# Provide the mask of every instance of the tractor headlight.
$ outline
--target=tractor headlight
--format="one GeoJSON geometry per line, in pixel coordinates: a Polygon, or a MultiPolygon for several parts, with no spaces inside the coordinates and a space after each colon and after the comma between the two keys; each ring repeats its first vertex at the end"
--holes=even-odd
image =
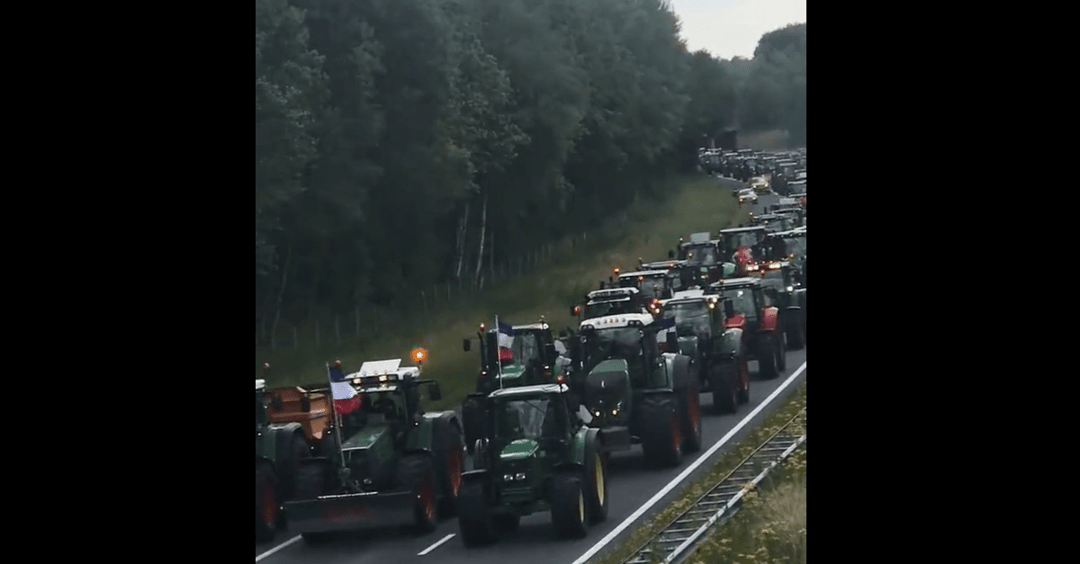
{"type": "Polygon", "coordinates": [[[526,477],[526,474],[524,473],[519,472],[514,476],[517,481],[524,481],[526,477]]]}
{"type": "Polygon", "coordinates": [[[793,292],[793,286],[787,286],[787,292],[793,292]]]}
{"type": "Polygon", "coordinates": [[[513,475],[511,474],[505,474],[503,477],[504,481],[509,482],[513,481],[513,475]]]}
{"type": "Polygon", "coordinates": [[[612,417],[617,416],[618,413],[618,409],[614,409],[611,411],[612,417]]]}
{"type": "Polygon", "coordinates": [[[599,418],[600,416],[601,418],[601,412],[598,410],[594,412],[594,415],[599,418]]]}

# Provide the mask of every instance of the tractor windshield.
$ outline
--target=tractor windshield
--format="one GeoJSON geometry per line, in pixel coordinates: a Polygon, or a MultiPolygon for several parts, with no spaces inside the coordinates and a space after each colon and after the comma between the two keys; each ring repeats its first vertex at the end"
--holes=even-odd
{"type": "Polygon", "coordinates": [[[735,253],[740,246],[752,247],[758,244],[763,236],[763,230],[761,231],[750,231],[731,233],[726,233],[722,235],[722,243],[724,252],[728,256],[735,253]]]}
{"type": "Polygon", "coordinates": [[[585,337],[585,352],[590,362],[594,364],[607,359],[618,358],[630,361],[636,359],[642,354],[641,346],[642,330],[632,327],[599,329],[585,337]]]}
{"type": "Polygon", "coordinates": [[[527,332],[518,332],[514,337],[512,344],[513,361],[518,364],[525,365],[531,360],[541,358],[541,346],[535,333],[527,332]]]}
{"type": "Polygon", "coordinates": [[[707,245],[687,246],[687,257],[689,264],[711,266],[718,264],[718,259],[716,249],[711,243],[707,245]]]}
{"type": "Polygon", "coordinates": [[[752,291],[748,288],[742,289],[725,289],[722,293],[722,297],[726,299],[730,298],[733,303],[733,307],[736,312],[741,313],[748,317],[755,317],[756,311],[752,291]]]}
{"type": "Polygon", "coordinates": [[[623,299],[596,303],[591,303],[587,305],[584,319],[591,319],[611,315],[627,313],[636,313],[631,311],[631,301],[628,297],[623,299]]]}
{"type": "Polygon", "coordinates": [[[629,277],[622,280],[622,287],[633,287],[638,288],[645,297],[650,298],[662,299],[662,295],[663,291],[666,286],[666,275],[650,275],[646,276],[629,277]]]}
{"type": "Polygon", "coordinates": [[[500,416],[496,422],[497,427],[496,431],[497,435],[509,440],[527,439],[538,440],[548,433],[550,425],[544,425],[548,415],[549,400],[546,396],[527,399],[506,401],[499,410],[500,416]]]}
{"type": "Polygon", "coordinates": [[[710,315],[708,307],[704,300],[671,304],[665,307],[664,319],[674,318],[676,331],[679,336],[688,336],[708,333],[710,329],[710,315]]]}

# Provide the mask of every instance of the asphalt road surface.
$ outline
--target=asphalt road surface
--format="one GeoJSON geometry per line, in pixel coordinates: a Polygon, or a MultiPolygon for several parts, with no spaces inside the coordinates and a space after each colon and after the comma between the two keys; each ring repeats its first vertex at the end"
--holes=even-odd
{"type": "MultiPolygon", "coordinates": [[[[778,388],[790,380],[790,384],[736,433],[720,450],[724,451],[744,436],[806,378],[806,349],[787,352],[787,368],[780,377],[770,381],[756,379],[757,363],[751,360],[752,377],[749,403],[741,406],[736,414],[716,415],[710,412],[712,402],[711,393],[702,393],[702,452],[685,456],[680,467],[659,470],[645,466],[639,446],[611,456],[608,471],[609,515],[607,521],[593,526],[585,539],[568,541],[556,539],[549,512],[522,518],[519,529],[502,537],[498,543],[487,547],[467,549],[463,546],[456,517],[442,521],[433,533],[420,535],[401,528],[343,533],[327,545],[309,547],[296,534],[281,529],[274,543],[256,546],[256,560],[268,564],[288,564],[317,561],[323,564],[344,564],[421,562],[434,562],[454,564],[475,564],[479,562],[514,562],[518,564],[573,564],[649,500],[740,423],[778,388]],[[798,377],[790,379],[798,371],[798,377]]],[[[681,486],[692,482],[709,464],[703,464],[646,513],[644,518],[661,509],[678,496],[681,486]]],[[[630,526],[607,546],[617,546],[622,538],[635,528],[630,526]]]]}
{"type": "MultiPolygon", "coordinates": [[[[680,467],[658,470],[644,465],[640,446],[611,456],[608,471],[609,516],[605,522],[593,526],[585,539],[568,541],[556,539],[549,512],[522,517],[518,531],[504,535],[495,545],[467,550],[461,540],[457,518],[443,520],[434,532],[421,535],[400,527],[371,531],[341,533],[330,543],[315,547],[307,546],[301,538],[287,529],[278,531],[275,542],[256,546],[256,561],[268,564],[296,564],[315,561],[325,564],[380,564],[410,562],[434,562],[452,564],[475,564],[479,562],[513,562],[517,564],[583,564],[578,561],[699,458],[737,426],[742,426],[719,450],[725,451],[742,438],[806,378],[806,348],[786,353],[787,368],[780,377],[770,381],[757,379],[757,361],[750,361],[752,376],[749,404],[739,406],[737,414],[717,415],[711,413],[712,393],[703,393],[701,397],[702,450],[694,455],[685,455],[680,467]],[[786,384],[785,389],[763,406],[772,393],[786,384]],[[758,407],[763,407],[749,421],[743,422],[758,407]],[[796,379],[788,378],[798,372],[796,379]]],[[[703,464],[640,517],[646,520],[677,497],[682,486],[693,482],[709,465],[703,464]]],[[[751,209],[756,216],[764,213],[764,207],[779,204],[779,195],[770,193],[761,195],[751,209]]],[[[602,548],[616,546],[635,528],[627,527],[602,548]]],[[[734,180],[722,179],[725,189],[736,184],[734,180]]],[[[605,554],[602,549],[594,552],[591,560],[605,554]]]]}

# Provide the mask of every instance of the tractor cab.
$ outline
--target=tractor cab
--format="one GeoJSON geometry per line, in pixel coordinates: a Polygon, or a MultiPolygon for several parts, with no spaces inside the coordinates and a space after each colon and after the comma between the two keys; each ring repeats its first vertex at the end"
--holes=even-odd
{"type": "Polygon", "coordinates": [[[644,270],[620,274],[618,282],[620,288],[637,288],[646,300],[655,300],[669,299],[676,289],[675,282],[679,280],[670,275],[668,268],[660,270],[644,270]]]}
{"type": "Polygon", "coordinates": [[[587,320],[612,315],[652,314],[650,307],[653,303],[652,299],[646,300],[641,291],[636,288],[607,288],[588,293],[584,307],[577,305],[571,306],[571,316],[578,317],[587,320]]]}
{"type": "Polygon", "coordinates": [[[690,241],[680,241],[678,249],[678,257],[686,261],[686,265],[692,272],[691,285],[703,285],[719,279],[722,265],[724,261],[719,245],[719,240],[710,238],[709,232],[692,233],[690,241]]]}
{"type": "Polygon", "coordinates": [[[768,232],[777,232],[788,231],[798,226],[798,217],[792,214],[782,213],[770,213],[754,217],[751,221],[752,226],[760,226],[765,227],[768,232]]]}
{"type": "Polygon", "coordinates": [[[768,233],[767,229],[762,226],[734,228],[721,230],[718,234],[721,253],[724,260],[735,264],[735,276],[743,276],[751,268],[753,263],[759,260],[764,255],[762,245],[766,238],[768,233]]]}

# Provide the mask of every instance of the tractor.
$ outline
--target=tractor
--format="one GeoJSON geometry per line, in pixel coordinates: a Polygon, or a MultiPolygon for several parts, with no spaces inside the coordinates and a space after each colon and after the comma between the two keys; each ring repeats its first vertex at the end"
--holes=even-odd
{"type": "Polygon", "coordinates": [[[678,247],[678,257],[687,261],[687,268],[692,271],[690,287],[695,286],[703,287],[722,278],[722,273],[724,258],[722,254],[719,239],[711,239],[709,232],[700,232],[691,235],[690,241],[680,240],[678,247]]]}
{"type": "Polygon", "coordinates": [[[735,317],[732,301],[725,300],[721,309],[719,297],[715,295],[705,295],[699,290],[679,294],[673,299],[664,301],[662,318],[673,322],[673,327],[666,331],[674,331],[677,338],[677,351],[673,351],[665,338],[661,343],[661,348],[668,352],[678,352],[691,358],[691,370],[697,375],[701,391],[711,392],[714,410],[718,413],[735,413],[738,405],[749,401],[749,381],[748,356],[740,328],[726,326],[725,321],[735,317]]]}
{"type": "Polygon", "coordinates": [[[588,293],[584,307],[580,305],[573,305],[570,309],[570,315],[580,321],[616,314],[653,314],[658,313],[658,300],[645,298],[640,290],[636,288],[617,288],[598,289],[588,293]]]}
{"type": "Polygon", "coordinates": [[[788,350],[800,350],[806,345],[806,289],[800,272],[790,261],[774,261],[760,264],[758,272],[766,296],[779,310],[779,325],[785,334],[788,350]]]}
{"type": "MultiPolygon", "coordinates": [[[[559,349],[566,350],[562,339],[555,339],[548,324],[542,321],[536,324],[512,326],[513,340],[509,348],[499,347],[499,329],[485,330],[485,325],[481,323],[478,335],[479,350],[481,359],[475,392],[467,395],[462,405],[462,421],[464,425],[464,437],[467,450],[471,452],[476,440],[482,436],[484,419],[481,414],[484,399],[492,392],[499,389],[555,382],[560,375],[564,374],[565,361],[559,349]]],[[[468,353],[472,350],[471,339],[463,339],[463,350],[468,353]]]]}
{"type": "Polygon", "coordinates": [[[639,289],[646,300],[658,300],[669,299],[681,286],[681,279],[672,275],[671,269],[658,269],[656,270],[642,270],[620,274],[618,278],[618,287],[639,289]]]}
{"type": "MultiPolygon", "coordinates": [[[[645,459],[667,467],[680,465],[683,453],[700,451],[701,437],[698,381],[691,372],[691,357],[676,353],[661,353],[656,335],[668,325],[648,314],[624,314],[587,319],[580,323],[570,371],[570,387],[590,414],[587,426],[601,430],[603,453],[630,449],[633,444],[641,444],[645,459]]],[[[668,340],[675,341],[672,333],[668,340]]]]}
{"type": "Polygon", "coordinates": [[[586,427],[579,405],[566,384],[561,382],[495,390],[483,400],[480,412],[485,418],[485,433],[477,442],[473,457],[474,469],[463,474],[464,484],[460,499],[459,523],[462,540],[467,548],[496,542],[501,532],[516,529],[522,516],[549,511],[556,531],[561,538],[584,538],[591,525],[606,520],[608,508],[607,472],[600,429],[586,427]]]}
{"type": "Polygon", "coordinates": [[[269,411],[264,379],[257,379],[256,384],[256,521],[256,542],[271,542],[278,528],[284,525],[283,501],[293,492],[298,471],[302,460],[310,456],[312,448],[306,439],[302,423],[294,421],[275,421],[269,411]]]}
{"type": "Polygon", "coordinates": [[[735,276],[745,276],[754,263],[762,259],[765,255],[765,249],[763,245],[768,235],[767,229],[762,226],[752,226],[723,229],[718,232],[718,244],[721,260],[728,261],[736,265],[735,276]]]}
{"type": "Polygon", "coordinates": [[[722,280],[709,286],[706,290],[706,295],[719,295],[719,299],[732,302],[733,314],[725,320],[724,325],[727,329],[735,328],[741,330],[741,338],[748,360],[757,360],[759,365],[759,376],[767,380],[776,379],[786,368],[786,359],[784,343],[784,334],[779,323],[779,308],[769,303],[766,298],[763,285],[759,279],[751,277],[742,277],[722,280]]]}
{"type": "Polygon", "coordinates": [[[462,483],[464,444],[460,423],[454,411],[425,413],[421,405],[420,390],[425,383],[431,400],[440,401],[441,394],[437,381],[421,379],[420,369],[424,355],[415,355],[418,366],[400,367],[401,359],[365,362],[356,373],[344,375],[339,361],[327,367],[331,384],[345,385],[355,393],[360,402],[347,413],[341,413],[335,406],[330,436],[325,440],[332,446],[301,462],[294,498],[284,505],[290,526],[310,545],[325,542],[339,531],[384,527],[398,523],[411,523],[421,532],[430,532],[436,528],[439,517],[453,515],[462,483]]]}

